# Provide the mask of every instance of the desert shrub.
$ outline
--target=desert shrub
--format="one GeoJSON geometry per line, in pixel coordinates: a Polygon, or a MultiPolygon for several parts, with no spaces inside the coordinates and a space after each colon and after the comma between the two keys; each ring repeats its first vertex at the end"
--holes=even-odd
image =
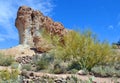
{"type": "Polygon", "coordinates": [[[23,64],[22,67],[23,71],[25,68],[25,70],[30,71],[32,69],[31,64],[23,64]]]}
{"type": "Polygon", "coordinates": [[[72,75],[69,82],[75,83],[79,83],[80,82],[78,78],[76,76],[72,75]]]}
{"type": "Polygon", "coordinates": [[[116,63],[120,64],[120,51],[116,49],[117,50],[113,50],[114,52],[113,57],[114,55],[113,59],[114,57],[114,61],[113,61],[116,65],[116,63]]]}
{"type": "Polygon", "coordinates": [[[60,65],[59,64],[55,64],[54,66],[54,70],[52,71],[56,74],[60,74],[63,73],[60,65]]]}
{"type": "Polygon", "coordinates": [[[55,64],[54,65],[53,73],[58,74],[66,73],[66,68],[60,64],[57,63],[55,64]]]}
{"type": "Polygon", "coordinates": [[[68,70],[77,69],[75,70],[80,70],[81,66],[80,68],[80,65],[78,61],[72,61],[68,66],[68,70]]]}
{"type": "Polygon", "coordinates": [[[85,31],[84,33],[80,33],[73,31],[70,32],[63,37],[64,41],[64,45],[63,45],[60,44],[56,45],[55,52],[54,50],[56,57],[61,58],[65,61],[66,60],[74,60],[78,61],[82,69],[92,70],[90,69],[95,66],[97,64],[102,64],[107,63],[113,60],[112,51],[110,45],[106,42],[102,42],[104,43],[99,42],[96,38],[95,35],[91,34],[93,33],[89,31],[85,31]]]}
{"type": "Polygon", "coordinates": [[[5,56],[4,54],[0,54],[0,65],[3,66],[9,66],[13,63],[11,62],[14,62],[14,58],[11,56],[5,56]]]}
{"type": "Polygon", "coordinates": [[[87,30],[83,32],[69,31],[66,35],[65,34],[62,38],[64,42],[65,43],[61,42],[60,41],[61,38],[59,36],[55,35],[51,37],[52,36],[47,36],[47,38],[45,37],[47,40],[51,41],[54,47],[50,52],[53,52],[55,56],[55,58],[62,59],[63,61],[67,61],[74,60],[79,62],[80,66],[82,69],[86,69],[90,71],[92,67],[93,67],[98,64],[102,64],[112,62],[115,58],[113,55],[112,57],[113,53],[113,52],[111,48],[113,48],[107,43],[109,42],[102,42],[98,41],[98,40],[95,34],[94,35],[91,31],[87,30]]]}
{"type": "Polygon", "coordinates": [[[36,67],[37,71],[45,69],[47,69],[49,64],[47,60],[40,58],[42,59],[38,60],[35,64],[36,64],[36,67]]]}
{"type": "Polygon", "coordinates": [[[118,48],[116,44],[115,46],[113,43],[112,47],[113,49],[117,49],[118,48]]]}
{"type": "Polygon", "coordinates": [[[38,55],[40,54],[36,54],[33,58],[33,62],[36,63],[36,62],[41,60],[42,59],[43,59],[48,62],[52,62],[51,63],[55,60],[54,59],[53,53],[41,53],[43,54],[38,55]]]}
{"type": "Polygon", "coordinates": [[[36,64],[37,71],[41,70],[46,69],[50,66],[50,64],[54,62],[54,56],[50,53],[43,53],[41,57],[40,55],[40,57],[36,59],[37,60],[33,62],[36,64]]]}
{"type": "Polygon", "coordinates": [[[114,66],[116,70],[120,70],[120,61],[119,63],[115,63],[114,66]]]}
{"type": "Polygon", "coordinates": [[[5,70],[1,70],[0,73],[0,82],[2,83],[6,83],[11,82],[9,83],[15,82],[13,83],[18,83],[18,77],[19,73],[18,70],[10,70],[12,71],[5,70]]]}
{"type": "Polygon", "coordinates": [[[67,73],[71,74],[75,74],[79,71],[76,69],[72,69],[68,71],[67,72],[67,73]]]}
{"type": "Polygon", "coordinates": [[[48,62],[44,61],[45,60],[41,60],[37,62],[36,65],[38,71],[44,69],[46,69],[48,66],[48,62]]]}
{"type": "Polygon", "coordinates": [[[68,64],[69,63],[62,61],[64,60],[59,59],[55,59],[53,63],[51,64],[53,65],[52,68],[52,72],[51,73],[59,74],[66,73],[67,72],[68,64]]]}
{"type": "Polygon", "coordinates": [[[105,77],[112,77],[114,76],[119,77],[120,75],[120,70],[116,70],[114,66],[104,66],[100,65],[102,66],[96,66],[91,69],[92,73],[96,76],[105,77]]]}
{"type": "Polygon", "coordinates": [[[6,81],[6,80],[10,80],[10,72],[7,70],[2,70],[4,71],[0,71],[0,79],[6,81]]]}
{"type": "Polygon", "coordinates": [[[14,69],[14,71],[13,69],[10,73],[11,79],[16,80],[18,78],[19,72],[19,71],[14,69]]]}
{"type": "Polygon", "coordinates": [[[44,53],[44,55],[42,55],[41,59],[42,59],[50,63],[52,63],[54,61],[54,57],[53,54],[49,53],[44,53]]]}
{"type": "Polygon", "coordinates": [[[46,41],[47,39],[47,43],[52,44],[54,46],[58,45],[56,44],[61,44],[59,42],[61,38],[60,37],[60,36],[54,34],[54,35],[50,33],[43,29],[42,32],[43,39],[44,37],[46,41]]]}
{"type": "Polygon", "coordinates": [[[19,65],[19,63],[15,62],[14,61],[11,65],[12,70],[13,69],[17,69],[19,65]]]}

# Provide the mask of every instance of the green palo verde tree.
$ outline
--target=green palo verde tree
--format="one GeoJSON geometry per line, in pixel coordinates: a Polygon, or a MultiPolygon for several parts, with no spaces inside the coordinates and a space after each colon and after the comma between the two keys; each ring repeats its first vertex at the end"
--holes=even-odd
{"type": "Polygon", "coordinates": [[[95,35],[93,35],[91,31],[87,30],[82,33],[74,31],[70,31],[65,35],[61,38],[65,41],[63,42],[65,43],[61,43],[60,40],[61,39],[60,37],[56,35],[52,36],[52,39],[51,36],[49,34],[45,34],[44,36],[48,41],[52,43],[54,47],[51,51],[53,54],[54,52],[55,57],[61,59],[65,61],[71,61],[69,60],[76,61],[80,64],[80,65],[82,69],[92,70],[91,69],[91,68],[98,64],[102,64],[110,62],[115,58],[112,56],[112,52],[113,53],[110,45],[106,42],[101,43],[101,42],[98,41],[95,35]],[[45,36],[46,35],[48,36],[45,36]]]}

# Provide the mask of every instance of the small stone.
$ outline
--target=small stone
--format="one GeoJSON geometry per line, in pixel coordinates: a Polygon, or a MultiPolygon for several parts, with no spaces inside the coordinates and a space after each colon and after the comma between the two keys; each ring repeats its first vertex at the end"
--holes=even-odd
{"type": "Polygon", "coordinates": [[[28,75],[33,76],[34,76],[34,73],[32,72],[28,75]]]}
{"type": "Polygon", "coordinates": [[[87,74],[85,70],[79,70],[78,73],[78,75],[86,75],[87,74]]]}
{"type": "Polygon", "coordinates": [[[62,79],[55,79],[55,83],[62,83],[62,79]]]}

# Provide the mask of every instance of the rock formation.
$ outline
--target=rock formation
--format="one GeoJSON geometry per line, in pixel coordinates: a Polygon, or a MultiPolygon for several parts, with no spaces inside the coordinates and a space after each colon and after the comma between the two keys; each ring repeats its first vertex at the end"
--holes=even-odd
{"type": "Polygon", "coordinates": [[[41,37],[41,33],[39,33],[43,30],[41,29],[45,29],[48,33],[55,35],[54,34],[60,35],[58,36],[63,36],[66,32],[67,31],[62,24],[58,22],[54,22],[51,18],[48,17],[43,15],[40,11],[36,10],[33,10],[32,8],[25,6],[21,6],[18,11],[17,14],[17,16],[15,24],[18,30],[19,34],[19,40],[20,42],[18,43],[22,44],[26,44],[30,46],[33,46],[37,43],[35,42],[36,40],[33,41],[33,39],[39,38],[37,39],[38,41],[41,37]]]}

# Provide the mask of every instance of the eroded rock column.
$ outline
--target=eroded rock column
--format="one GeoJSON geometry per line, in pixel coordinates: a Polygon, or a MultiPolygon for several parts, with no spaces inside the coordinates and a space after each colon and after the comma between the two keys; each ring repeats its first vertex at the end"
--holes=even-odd
{"type": "MultiPolygon", "coordinates": [[[[60,36],[63,36],[67,31],[62,24],[58,22],[54,22],[51,18],[48,17],[43,15],[40,11],[36,10],[33,10],[32,8],[25,6],[21,6],[18,11],[17,14],[17,16],[15,24],[18,30],[19,34],[19,43],[22,44],[26,44],[30,46],[38,46],[35,41],[32,40],[36,38],[40,39],[42,38],[41,33],[42,30],[40,29],[43,29],[47,31],[49,33],[53,35],[57,35],[56,34],[60,36]]],[[[38,41],[40,43],[45,41],[38,41]]]]}
{"type": "Polygon", "coordinates": [[[33,41],[31,33],[32,25],[32,20],[31,15],[33,10],[30,8],[25,6],[21,6],[23,7],[20,7],[18,11],[16,20],[16,24],[15,24],[18,30],[19,34],[19,42],[20,44],[24,44],[33,45],[33,41]]]}

